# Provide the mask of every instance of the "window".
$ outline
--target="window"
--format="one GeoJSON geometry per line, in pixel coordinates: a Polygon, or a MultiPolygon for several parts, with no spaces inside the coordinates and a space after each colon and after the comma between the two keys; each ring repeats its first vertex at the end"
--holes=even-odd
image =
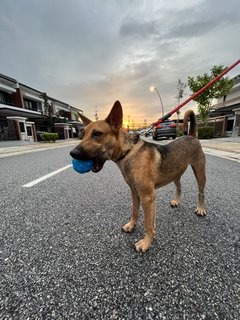
{"type": "Polygon", "coordinates": [[[33,111],[38,111],[38,103],[36,101],[24,98],[24,104],[25,108],[33,111]]]}
{"type": "Polygon", "coordinates": [[[0,91],[0,103],[5,104],[13,105],[12,104],[12,98],[11,94],[8,93],[4,91],[0,91]]]}

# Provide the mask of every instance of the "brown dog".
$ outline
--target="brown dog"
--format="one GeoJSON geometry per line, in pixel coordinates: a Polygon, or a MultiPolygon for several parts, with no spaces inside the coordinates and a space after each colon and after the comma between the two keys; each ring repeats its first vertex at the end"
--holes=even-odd
{"type": "Polygon", "coordinates": [[[93,173],[101,170],[106,160],[112,160],[117,164],[131,190],[132,200],[132,216],[129,222],[122,227],[125,232],[132,232],[137,222],[139,213],[140,202],[144,211],[144,224],[146,232],[144,238],[139,241],[135,244],[136,250],[144,252],[148,250],[152,243],[155,231],[156,209],[156,193],[155,189],[168,184],[173,181],[176,186],[176,193],[174,199],[170,202],[171,206],[178,207],[179,203],[181,190],[180,179],[190,163],[197,181],[199,190],[198,199],[198,204],[196,212],[199,216],[205,216],[204,199],[204,189],[206,180],[205,173],[205,157],[200,143],[196,136],[197,128],[195,114],[191,111],[186,111],[184,119],[184,130],[187,131],[188,121],[190,117],[190,126],[189,135],[183,137],[163,146],[143,141],[132,135],[129,135],[126,130],[122,128],[122,107],[119,101],[116,101],[109,114],[105,120],[100,120],[93,122],[84,116],[80,116],[85,125],[84,135],[82,140],[78,146],[69,153],[75,159],[83,160],[92,159],[94,164],[92,169],[93,173]]]}

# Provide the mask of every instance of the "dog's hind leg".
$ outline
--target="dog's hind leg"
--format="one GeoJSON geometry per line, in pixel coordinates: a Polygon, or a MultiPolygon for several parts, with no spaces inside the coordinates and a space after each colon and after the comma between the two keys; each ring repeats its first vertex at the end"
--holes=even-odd
{"type": "Polygon", "coordinates": [[[175,180],[174,179],[174,183],[176,187],[176,191],[174,199],[170,201],[170,205],[173,207],[178,207],[180,200],[181,191],[181,187],[180,178],[179,178],[175,180]]]}
{"type": "Polygon", "coordinates": [[[133,188],[131,188],[132,202],[132,216],[129,222],[122,227],[123,231],[127,232],[131,232],[133,231],[138,220],[139,213],[140,201],[139,197],[135,189],[133,188]]]}
{"type": "Polygon", "coordinates": [[[196,178],[198,185],[199,192],[198,195],[198,205],[196,210],[195,211],[197,215],[202,216],[206,215],[206,213],[204,203],[204,190],[206,182],[205,167],[205,158],[203,153],[203,156],[196,162],[192,165],[192,168],[196,178]]]}

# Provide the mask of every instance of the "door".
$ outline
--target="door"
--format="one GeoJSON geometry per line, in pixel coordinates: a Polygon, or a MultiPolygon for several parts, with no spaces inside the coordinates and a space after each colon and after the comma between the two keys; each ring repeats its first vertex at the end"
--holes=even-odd
{"type": "Polygon", "coordinates": [[[27,139],[27,134],[25,121],[19,121],[19,124],[21,136],[21,138],[20,136],[21,140],[26,141],[27,139]]]}
{"type": "Polygon", "coordinates": [[[34,141],[33,135],[32,124],[26,124],[27,136],[27,140],[32,141],[34,141]]]}

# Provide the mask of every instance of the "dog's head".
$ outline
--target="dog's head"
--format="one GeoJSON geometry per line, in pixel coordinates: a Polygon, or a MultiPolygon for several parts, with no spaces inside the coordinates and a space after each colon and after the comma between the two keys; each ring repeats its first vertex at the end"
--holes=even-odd
{"type": "Polygon", "coordinates": [[[93,165],[92,172],[98,172],[102,169],[104,164],[106,160],[112,159],[115,152],[120,129],[122,125],[122,121],[123,117],[122,107],[119,101],[116,101],[113,106],[109,114],[105,120],[100,120],[93,122],[86,117],[80,114],[81,119],[85,125],[83,136],[82,140],[79,145],[70,152],[70,154],[74,159],[81,160],[93,160],[93,165]]]}

